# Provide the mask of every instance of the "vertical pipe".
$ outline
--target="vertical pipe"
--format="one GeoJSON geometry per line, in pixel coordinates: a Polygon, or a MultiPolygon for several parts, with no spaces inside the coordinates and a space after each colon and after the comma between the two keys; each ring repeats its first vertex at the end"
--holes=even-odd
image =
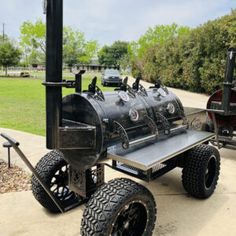
{"type": "MultiPolygon", "coordinates": [[[[47,27],[46,34],[46,82],[62,82],[62,51],[63,29],[63,0],[47,0],[46,27],[47,27]]],[[[47,148],[52,149],[58,148],[58,129],[61,124],[61,111],[62,95],[62,91],[61,87],[54,87],[46,86],[46,132],[47,148]]]]}
{"type": "Polygon", "coordinates": [[[75,76],[75,92],[80,93],[81,93],[82,89],[82,76],[85,72],[85,70],[80,70],[79,73],[78,72],[75,76]]]}
{"type": "Polygon", "coordinates": [[[10,151],[10,147],[8,147],[8,168],[11,168],[11,164],[10,151]]]}
{"type": "Polygon", "coordinates": [[[75,87],[75,92],[80,93],[81,93],[82,89],[82,74],[81,73],[77,73],[75,76],[75,84],[76,82],[75,87]]]}
{"type": "Polygon", "coordinates": [[[223,84],[223,89],[222,106],[222,110],[224,110],[226,116],[227,115],[230,113],[230,103],[231,93],[233,78],[234,71],[235,65],[236,49],[234,48],[230,48],[228,51],[227,58],[225,76],[225,80],[223,84]]]}

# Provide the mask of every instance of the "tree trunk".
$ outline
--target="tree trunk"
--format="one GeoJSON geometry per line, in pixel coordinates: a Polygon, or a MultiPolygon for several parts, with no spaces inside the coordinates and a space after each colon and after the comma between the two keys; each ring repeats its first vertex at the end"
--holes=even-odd
{"type": "Polygon", "coordinates": [[[7,78],[8,73],[8,69],[6,65],[5,70],[5,75],[7,78]]]}

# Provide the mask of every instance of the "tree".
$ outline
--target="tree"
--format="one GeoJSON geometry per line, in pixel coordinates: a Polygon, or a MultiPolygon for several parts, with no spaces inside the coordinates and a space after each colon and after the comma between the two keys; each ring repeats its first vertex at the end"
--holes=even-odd
{"type": "Polygon", "coordinates": [[[18,64],[20,60],[21,54],[19,48],[15,47],[13,43],[9,41],[5,41],[1,43],[0,44],[0,65],[4,67],[5,69],[5,74],[7,77],[7,68],[10,66],[14,66],[18,64]]]}
{"type": "Polygon", "coordinates": [[[104,47],[99,51],[98,56],[99,63],[102,65],[104,65],[108,66],[113,65],[115,64],[113,59],[111,51],[109,46],[105,45],[106,46],[102,46],[104,47]]]}
{"type": "Polygon", "coordinates": [[[29,65],[29,62],[32,66],[36,65],[36,66],[41,64],[45,64],[45,53],[32,49],[32,50],[30,54],[27,58],[25,58],[27,61],[28,62],[23,64],[29,65]]]}
{"type": "Polygon", "coordinates": [[[98,50],[98,45],[97,41],[86,41],[84,34],[80,31],[74,30],[70,27],[65,27],[64,29],[63,42],[63,57],[64,61],[67,65],[71,66],[78,63],[90,63],[92,59],[96,57],[96,54],[98,50]]]}
{"type": "Polygon", "coordinates": [[[169,26],[157,26],[148,30],[140,39],[130,44],[129,53],[131,58],[133,75],[141,74],[144,79],[154,82],[159,77],[165,85],[189,90],[199,92],[211,93],[222,86],[224,78],[226,52],[228,48],[236,46],[236,10],[233,10],[230,14],[204,24],[192,29],[178,26],[174,24],[169,26]]]}
{"type": "Polygon", "coordinates": [[[0,43],[3,43],[4,41],[8,41],[9,39],[7,35],[4,35],[4,38],[3,35],[0,35],[0,43]]]}
{"type": "Polygon", "coordinates": [[[40,50],[45,53],[46,51],[45,39],[46,33],[46,27],[45,22],[44,24],[42,20],[38,20],[34,23],[33,23],[29,21],[24,22],[21,26],[20,29],[20,33],[21,45],[25,48],[29,49],[40,50]]]}
{"type": "MultiPolygon", "coordinates": [[[[86,41],[84,34],[80,31],[74,30],[70,27],[64,27],[63,32],[63,59],[65,64],[72,65],[79,63],[89,63],[93,57],[95,57],[98,50],[98,45],[97,41],[86,41]]],[[[23,23],[20,30],[21,32],[21,45],[24,51],[25,57],[25,61],[27,61],[31,64],[43,64],[45,60],[46,44],[45,45],[46,33],[46,27],[42,20],[39,20],[34,23],[28,21],[23,23]]]]}
{"type": "Polygon", "coordinates": [[[63,43],[64,47],[63,48],[63,55],[64,63],[71,66],[77,63],[78,61],[78,57],[82,55],[80,54],[83,54],[83,49],[85,45],[85,38],[83,33],[79,31],[72,31],[74,30],[70,27],[65,27],[63,33],[63,43]]]}
{"type": "Polygon", "coordinates": [[[100,64],[108,66],[120,66],[122,59],[122,58],[125,60],[124,58],[128,55],[128,42],[118,41],[116,41],[110,46],[105,45],[99,52],[98,54],[99,62],[100,64]]]}
{"type": "Polygon", "coordinates": [[[92,60],[92,59],[96,58],[99,46],[97,42],[98,41],[92,40],[94,41],[90,41],[86,42],[84,49],[85,51],[84,55],[81,55],[78,59],[81,63],[85,63],[86,64],[91,62],[92,60]]]}
{"type": "Polygon", "coordinates": [[[33,23],[29,21],[24,22],[21,26],[20,29],[20,44],[23,50],[24,54],[24,58],[25,64],[44,64],[45,60],[46,45],[45,43],[46,31],[46,27],[45,23],[41,20],[38,20],[34,23],[33,23]]]}
{"type": "Polygon", "coordinates": [[[125,73],[129,73],[130,75],[131,70],[131,66],[130,62],[131,64],[130,58],[128,53],[126,54],[122,57],[122,58],[118,60],[118,64],[121,70],[125,72],[125,73]]]}
{"type": "Polygon", "coordinates": [[[134,76],[138,74],[142,74],[142,77],[149,81],[156,80],[158,76],[158,72],[159,68],[161,68],[160,64],[164,63],[160,59],[165,55],[155,55],[161,52],[165,53],[163,49],[169,41],[173,40],[179,37],[183,37],[191,32],[188,27],[179,26],[176,24],[172,24],[170,25],[158,25],[148,29],[145,34],[140,37],[136,42],[131,42],[128,51],[131,59],[132,69],[134,76]]]}
{"type": "Polygon", "coordinates": [[[188,27],[180,26],[178,26],[178,25],[174,23],[170,25],[158,25],[148,29],[145,34],[140,37],[137,42],[133,42],[131,45],[131,50],[136,56],[141,57],[150,48],[158,44],[159,46],[164,45],[167,41],[176,37],[179,36],[187,34],[191,31],[188,27]]]}

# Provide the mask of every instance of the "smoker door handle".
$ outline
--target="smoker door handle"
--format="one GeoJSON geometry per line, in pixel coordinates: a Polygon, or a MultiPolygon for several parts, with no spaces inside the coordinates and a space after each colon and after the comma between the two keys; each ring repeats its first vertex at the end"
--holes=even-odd
{"type": "Polygon", "coordinates": [[[123,149],[127,149],[133,146],[141,144],[147,142],[151,141],[155,141],[158,137],[159,134],[157,126],[153,120],[153,119],[146,115],[144,118],[144,121],[147,126],[151,129],[152,133],[152,134],[141,138],[130,141],[127,133],[125,129],[119,122],[114,120],[113,123],[114,127],[114,131],[118,133],[122,142],[122,147],[123,149]]]}
{"type": "MultiPolygon", "coordinates": [[[[125,149],[141,144],[152,141],[156,141],[157,140],[159,136],[158,132],[155,133],[147,136],[145,136],[139,139],[137,139],[130,141],[129,142],[127,146],[123,146],[124,150],[125,149]]],[[[188,125],[180,125],[174,128],[170,129],[170,134],[176,134],[187,130],[188,129],[188,125]]]]}
{"type": "Polygon", "coordinates": [[[156,141],[158,137],[158,133],[156,133],[151,135],[150,135],[142,137],[143,138],[133,140],[129,142],[129,147],[131,147],[141,144],[152,141],[156,141]]]}

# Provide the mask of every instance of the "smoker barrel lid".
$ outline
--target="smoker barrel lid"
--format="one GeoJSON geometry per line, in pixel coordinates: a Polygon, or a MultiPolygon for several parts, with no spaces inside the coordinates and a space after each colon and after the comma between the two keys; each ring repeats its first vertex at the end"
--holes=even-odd
{"type": "Polygon", "coordinates": [[[187,131],[178,135],[173,136],[167,139],[158,141],[140,148],[135,147],[126,150],[122,148],[118,145],[113,146],[108,149],[108,158],[115,160],[133,167],[135,167],[145,171],[148,170],[165,161],[192,148],[213,138],[215,134],[201,131],[191,130],[187,130],[187,131]]]}

